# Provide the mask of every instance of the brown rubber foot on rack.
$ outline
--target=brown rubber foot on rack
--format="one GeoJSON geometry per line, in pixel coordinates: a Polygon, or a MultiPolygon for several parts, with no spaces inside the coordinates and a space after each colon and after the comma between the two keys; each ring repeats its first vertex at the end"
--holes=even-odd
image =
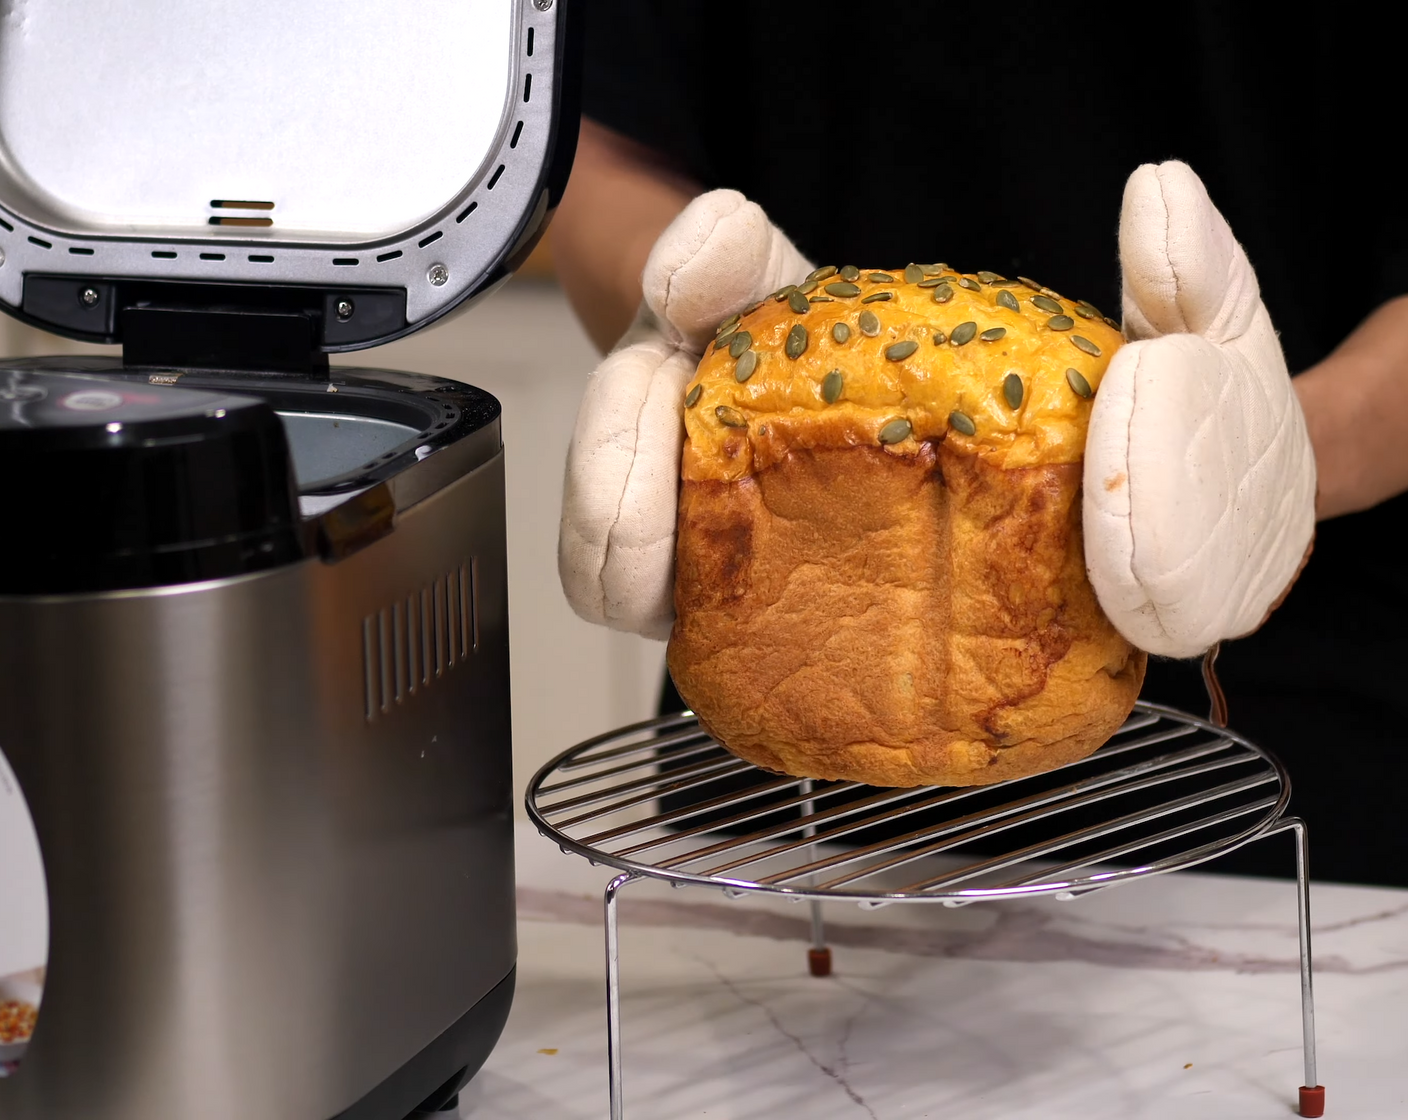
{"type": "Polygon", "coordinates": [[[826,977],[832,974],[832,956],[830,948],[813,948],[808,950],[808,963],[810,974],[815,977],[826,977]]]}
{"type": "Polygon", "coordinates": [[[1299,1088],[1299,1112],[1302,1117],[1311,1118],[1323,1117],[1324,1111],[1324,1104],[1325,1090],[1323,1086],[1317,1086],[1312,1088],[1304,1087],[1299,1088]]]}

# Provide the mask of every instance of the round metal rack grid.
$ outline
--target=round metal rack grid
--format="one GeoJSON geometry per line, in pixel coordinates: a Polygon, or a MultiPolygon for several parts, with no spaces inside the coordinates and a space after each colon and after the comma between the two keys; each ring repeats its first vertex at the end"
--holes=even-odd
{"type": "Polygon", "coordinates": [[[1321,1116],[1324,1096],[1315,1072],[1306,826],[1286,813],[1291,783],[1279,760],[1237,734],[1172,709],[1140,702],[1120,730],[1095,754],[1049,773],[985,786],[886,789],[766,773],[725,751],[688,712],[634,725],[578,744],[540,769],[527,788],[527,811],[540,830],[567,851],[621,871],[606,890],[609,1070],[612,1120],[624,1117],[621,1078],[619,961],[615,899],[623,886],[643,878],[716,888],[735,898],[761,892],[811,901],[813,941],[808,960],[814,975],[830,972],[821,902],[847,901],[871,908],[893,904],[938,903],[948,906],[1043,895],[1063,900],[1200,864],[1263,837],[1291,829],[1297,836],[1305,1084],[1299,1096],[1302,1116],[1321,1116]]]}

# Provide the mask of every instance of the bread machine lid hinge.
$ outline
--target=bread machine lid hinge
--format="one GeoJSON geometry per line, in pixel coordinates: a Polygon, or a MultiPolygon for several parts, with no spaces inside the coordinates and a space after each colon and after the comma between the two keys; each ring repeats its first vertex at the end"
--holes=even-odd
{"type": "Polygon", "coordinates": [[[93,342],[122,344],[125,366],[305,373],[327,371],[327,352],[397,332],[406,326],[406,291],[402,288],[349,287],[333,289],[310,285],[179,282],[130,278],[25,274],[22,317],[41,326],[93,342]]]}
{"type": "Polygon", "coordinates": [[[305,373],[328,370],[327,356],[313,348],[314,325],[307,315],[294,312],[240,308],[205,309],[175,306],[149,305],[121,309],[119,314],[124,365],[184,369],[245,370],[305,373]]]}

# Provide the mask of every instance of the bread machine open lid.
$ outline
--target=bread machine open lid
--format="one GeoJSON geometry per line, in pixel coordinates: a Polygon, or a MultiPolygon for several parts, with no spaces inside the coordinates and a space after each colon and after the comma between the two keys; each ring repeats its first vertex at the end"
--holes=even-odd
{"type": "MultiPolygon", "coordinates": [[[[95,4],[88,0],[0,3],[0,307],[37,326],[81,340],[123,344],[131,364],[183,364],[193,337],[212,338],[209,319],[178,314],[216,307],[294,317],[292,349],[306,328],[314,356],[379,344],[426,325],[507,277],[537,241],[563,190],[575,145],[578,110],[566,15],[573,0],[246,0],[238,4],[95,4]],[[186,342],[163,343],[171,329],[186,342]]],[[[229,361],[233,369],[267,362],[259,352],[229,361]]],[[[217,347],[250,332],[214,329],[217,347]]]]}

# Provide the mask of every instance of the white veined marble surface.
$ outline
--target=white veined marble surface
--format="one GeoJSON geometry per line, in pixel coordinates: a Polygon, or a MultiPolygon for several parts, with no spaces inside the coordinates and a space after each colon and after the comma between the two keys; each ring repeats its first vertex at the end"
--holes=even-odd
{"type": "MultiPolygon", "coordinates": [[[[1302,1073],[1296,912],[1293,883],[1181,872],[1079,900],[984,904],[956,910],[926,905],[862,911],[853,906],[827,906],[836,975],[819,981],[806,974],[806,906],[637,882],[621,894],[627,1120],[807,1118],[849,1120],[962,1116],[963,1120],[1187,1120],[1279,1120],[1294,1115],[1302,1073]]],[[[574,1120],[607,1115],[601,889],[610,876],[520,826],[520,958],[517,1000],[502,1042],[462,1097],[461,1116],[481,1120],[574,1120]]],[[[1408,891],[1315,884],[1312,897],[1321,1084],[1327,1087],[1326,1117],[1389,1120],[1408,1118],[1408,891]]],[[[1263,842],[1281,845],[1291,867],[1291,841],[1285,836],[1263,842]]]]}

